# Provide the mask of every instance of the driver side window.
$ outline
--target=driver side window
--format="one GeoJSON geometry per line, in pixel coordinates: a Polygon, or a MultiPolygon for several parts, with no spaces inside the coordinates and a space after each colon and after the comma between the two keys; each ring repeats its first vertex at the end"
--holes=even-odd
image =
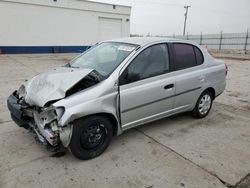
{"type": "Polygon", "coordinates": [[[125,71],[125,74],[122,79],[123,79],[122,84],[125,84],[133,82],[151,77],[166,73],[170,70],[169,65],[169,56],[167,46],[166,44],[159,44],[149,47],[140,53],[130,64],[125,71]]]}

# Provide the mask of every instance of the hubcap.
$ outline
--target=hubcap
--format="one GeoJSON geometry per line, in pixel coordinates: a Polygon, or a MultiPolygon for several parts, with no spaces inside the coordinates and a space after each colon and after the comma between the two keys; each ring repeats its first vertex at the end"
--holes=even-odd
{"type": "Polygon", "coordinates": [[[80,143],[82,147],[83,148],[88,150],[93,149],[102,144],[106,135],[106,128],[101,124],[96,124],[98,123],[91,125],[86,128],[82,133],[81,137],[80,138],[80,143]]]}
{"type": "Polygon", "coordinates": [[[211,99],[210,95],[206,94],[207,95],[204,95],[201,99],[199,103],[199,112],[202,116],[203,115],[207,114],[211,106],[211,99]]]}

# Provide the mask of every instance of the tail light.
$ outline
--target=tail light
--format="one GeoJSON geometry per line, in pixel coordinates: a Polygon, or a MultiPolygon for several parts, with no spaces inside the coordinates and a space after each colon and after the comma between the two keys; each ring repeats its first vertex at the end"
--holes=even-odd
{"type": "Polygon", "coordinates": [[[228,67],[226,63],[225,65],[225,76],[227,76],[228,71],[228,67]]]}

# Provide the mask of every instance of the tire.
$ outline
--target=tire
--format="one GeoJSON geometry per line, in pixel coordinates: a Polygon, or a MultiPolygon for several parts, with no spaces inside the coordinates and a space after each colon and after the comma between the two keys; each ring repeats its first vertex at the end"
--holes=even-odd
{"type": "Polygon", "coordinates": [[[73,125],[73,131],[71,139],[69,146],[69,148],[73,155],[79,159],[84,160],[86,160],[94,158],[98,156],[104,152],[109,145],[112,139],[113,135],[113,128],[111,122],[106,118],[102,116],[92,116],[82,119],[76,120],[73,125]]]}
{"type": "Polygon", "coordinates": [[[210,91],[207,90],[203,92],[200,96],[198,100],[194,109],[193,108],[192,115],[196,118],[203,118],[207,116],[211,109],[213,101],[213,96],[210,91]]]}

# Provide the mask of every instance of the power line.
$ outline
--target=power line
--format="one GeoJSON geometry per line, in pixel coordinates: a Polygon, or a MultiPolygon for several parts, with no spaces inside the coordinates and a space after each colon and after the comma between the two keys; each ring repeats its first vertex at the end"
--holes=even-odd
{"type": "Polygon", "coordinates": [[[184,7],[186,10],[185,15],[184,13],[185,18],[184,23],[183,36],[185,36],[186,26],[187,17],[188,13],[188,9],[192,6],[188,5],[190,6],[184,6],[184,7]]]}

